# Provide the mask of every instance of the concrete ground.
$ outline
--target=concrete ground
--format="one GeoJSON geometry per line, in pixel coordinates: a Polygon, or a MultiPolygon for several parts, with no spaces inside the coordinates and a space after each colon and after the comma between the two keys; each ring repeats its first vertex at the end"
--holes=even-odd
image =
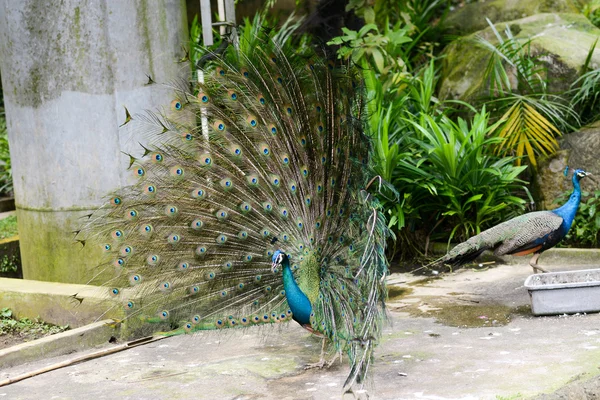
{"type": "MultiPolygon", "coordinates": [[[[377,350],[372,381],[367,394],[373,399],[496,399],[540,398],[545,400],[599,398],[600,386],[600,338],[600,314],[535,317],[529,312],[529,297],[523,283],[532,270],[524,265],[504,265],[482,271],[464,270],[433,280],[424,280],[408,274],[393,274],[390,278],[390,323],[377,350]]],[[[347,363],[335,365],[327,370],[304,370],[302,366],[319,359],[320,342],[294,323],[268,327],[259,327],[243,330],[210,332],[170,338],[51,372],[0,388],[0,399],[273,399],[340,399],[342,385],[348,371],[347,363]]],[[[0,380],[83,354],[79,353],[46,359],[0,371],[0,380]]],[[[591,268],[574,266],[569,268],[554,266],[553,270],[591,268]]]]}

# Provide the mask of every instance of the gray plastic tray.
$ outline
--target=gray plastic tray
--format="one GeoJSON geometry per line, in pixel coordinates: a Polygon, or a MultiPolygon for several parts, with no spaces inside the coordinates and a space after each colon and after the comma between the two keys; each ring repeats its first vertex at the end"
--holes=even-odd
{"type": "Polygon", "coordinates": [[[600,269],[587,269],[574,271],[539,274],[530,275],[523,285],[529,290],[533,315],[545,315],[600,312],[600,269]]]}

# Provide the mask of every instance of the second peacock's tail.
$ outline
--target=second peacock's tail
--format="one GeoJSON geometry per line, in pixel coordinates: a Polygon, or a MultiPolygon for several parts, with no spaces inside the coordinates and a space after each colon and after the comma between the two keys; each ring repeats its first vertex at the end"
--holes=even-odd
{"type": "Polygon", "coordinates": [[[271,258],[277,249],[288,255],[294,279],[311,303],[310,326],[350,356],[351,371],[346,384],[347,389],[364,382],[383,323],[387,263],[384,252],[389,233],[383,216],[373,198],[364,190],[369,179],[368,164],[370,144],[363,132],[363,91],[355,70],[327,62],[310,52],[299,55],[264,39],[251,55],[229,50],[225,56],[207,66],[202,83],[179,88],[168,112],[128,117],[126,124],[134,124],[149,137],[149,144],[140,147],[140,155],[130,155],[130,170],[138,182],[111,195],[107,205],[93,215],[83,232],[102,245],[107,257],[95,274],[110,277],[104,284],[127,312],[127,318],[166,324],[190,332],[200,329],[242,327],[294,319],[283,286],[282,271],[271,271],[271,258]]]}

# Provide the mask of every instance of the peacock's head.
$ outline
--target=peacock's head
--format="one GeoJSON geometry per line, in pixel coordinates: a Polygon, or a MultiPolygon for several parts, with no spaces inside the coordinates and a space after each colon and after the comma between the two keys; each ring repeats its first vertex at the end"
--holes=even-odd
{"type": "Polygon", "coordinates": [[[277,273],[278,272],[280,267],[285,263],[287,264],[289,259],[288,260],[288,256],[285,253],[280,250],[276,250],[273,255],[272,260],[272,267],[271,269],[273,273],[277,273]]]}
{"type": "Polygon", "coordinates": [[[575,179],[578,181],[583,178],[589,175],[593,175],[592,174],[582,169],[577,169],[573,171],[574,176],[574,180],[575,179]]]}

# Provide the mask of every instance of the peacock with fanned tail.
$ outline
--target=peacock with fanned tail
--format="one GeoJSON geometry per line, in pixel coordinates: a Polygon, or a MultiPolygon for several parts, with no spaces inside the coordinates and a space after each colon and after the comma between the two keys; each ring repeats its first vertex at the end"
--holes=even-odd
{"type": "Polygon", "coordinates": [[[566,236],[570,229],[580,204],[581,195],[580,180],[591,174],[581,169],[576,169],[573,173],[572,181],[573,185],[573,191],[568,201],[562,206],[553,210],[531,212],[504,222],[493,227],[479,234],[456,246],[437,262],[454,265],[460,265],[472,261],[486,250],[491,250],[497,255],[503,255],[507,254],[520,256],[533,255],[529,264],[536,274],[538,271],[549,272],[537,264],[537,260],[542,252],[555,246],[566,236]]]}
{"type": "Polygon", "coordinates": [[[200,329],[233,328],[294,320],[310,331],[327,339],[336,351],[347,353],[352,368],[344,386],[348,390],[364,383],[385,318],[386,241],[391,234],[374,198],[368,193],[370,140],[363,134],[364,96],[358,73],[351,68],[333,65],[313,53],[296,54],[265,40],[250,55],[232,51],[208,65],[201,82],[178,89],[170,111],[144,117],[127,115],[126,124],[141,124],[151,137],[151,145],[142,146],[140,158],[130,155],[130,170],[140,180],[112,195],[109,204],[93,215],[86,230],[102,240],[107,257],[97,274],[115,274],[105,285],[132,316],[150,322],[160,321],[191,333],[200,329]]]}

